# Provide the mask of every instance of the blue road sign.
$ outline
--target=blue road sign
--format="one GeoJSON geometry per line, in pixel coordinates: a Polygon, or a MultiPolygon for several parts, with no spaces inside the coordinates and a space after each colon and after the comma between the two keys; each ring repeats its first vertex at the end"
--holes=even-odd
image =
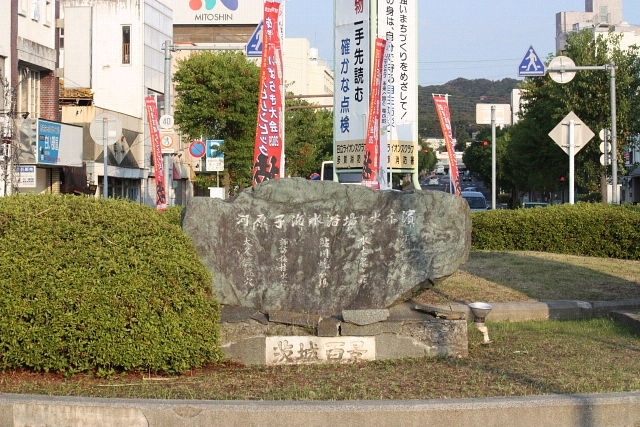
{"type": "Polygon", "coordinates": [[[195,158],[200,158],[204,156],[205,156],[206,150],[205,144],[203,141],[199,140],[195,140],[190,143],[189,149],[191,156],[195,158]]]}
{"type": "Polygon", "coordinates": [[[215,158],[224,157],[224,155],[220,150],[224,142],[224,140],[206,140],[206,144],[207,148],[206,155],[207,158],[215,158]]]}
{"type": "Polygon", "coordinates": [[[254,32],[247,45],[246,49],[246,53],[248,57],[261,57],[263,48],[263,20],[257,26],[254,32]]]}
{"type": "Polygon", "coordinates": [[[546,73],[546,68],[544,64],[536,53],[532,46],[530,46],[527,51],[521,63],[520,63],[518,72],[519,76],[544,76],[546,73]]]}

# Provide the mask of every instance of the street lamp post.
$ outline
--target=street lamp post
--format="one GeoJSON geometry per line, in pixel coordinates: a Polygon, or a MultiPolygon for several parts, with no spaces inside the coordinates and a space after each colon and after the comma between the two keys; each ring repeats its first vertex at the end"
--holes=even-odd
{"type": "Polygon", "coordinates": [[[495,112],[496,108],[495,105],[491,105],[491,121],[492,143],[492,199],[492,209],[496,210],[496,187],[497,189],[496,180],[496,166],[497,162],[496,157],[496,121],[495,112]]]}
{"type": "Polygon", "coordinates": [[[612,204],[619,204],[617,184],[618,177],[617,160],[617,144],[616,89],[616,66],[613,62],[609,64],[601,66],[575,66],[574,62],[569,58],[565,56],[558,56],[552,60],[547,70],[551,78],[558,83],[567,83],[572,79],[577,71],[586,70],[600,70],[609,71],[610,75],[610,98],[611,120],[611,153],[612,175],[612,184],[613,188],[612,195],[612,204]]]}

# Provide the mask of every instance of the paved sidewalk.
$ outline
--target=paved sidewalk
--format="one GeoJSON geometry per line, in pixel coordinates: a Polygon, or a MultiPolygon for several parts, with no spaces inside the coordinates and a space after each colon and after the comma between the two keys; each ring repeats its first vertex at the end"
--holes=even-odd
{"type": "MultiPolygon", "coordinates": [[[[493,308],[486,318],[487,322],[498,321],[558,320],[586,319],[594,317],[602,317],[610,315],[617,317],[629,313],[632,326],[634,316],[637,321],[637,314],[640,309],[640,298],[612,301],[596,301],[562,300],[531,302],[490,303],[493,308]]],[[[465,313],[470,321],[474,319],[467,304],[458,303],[443,305],[433,305],[441,311],[452,311],[465,313]]]]}
{"type": "Polygon", "coordinates": [[[50,427],[185,427],[305,426],[356,426],[379,427],[399,426],[532,427],[595,426],[620,427],[632,427],[640,425],[640,391],[629,393],[536,396],[475,399],[442,399],[403,401],[350,401],[328,402],[251,401],[148,400],[33,396],[29,395],[0,395],[0,425],[5,427],[45,426],[50,427]]]}

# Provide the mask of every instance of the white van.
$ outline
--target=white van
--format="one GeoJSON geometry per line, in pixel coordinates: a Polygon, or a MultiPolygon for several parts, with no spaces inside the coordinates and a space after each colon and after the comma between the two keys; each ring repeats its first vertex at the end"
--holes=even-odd
{"type": "Polygon", "coordinates": [[[472,212],[486,211],[488,208],[487,202],[485,196],[481,192],[475,191],[462,191],[461,196],[467,201],[472,212]]]}

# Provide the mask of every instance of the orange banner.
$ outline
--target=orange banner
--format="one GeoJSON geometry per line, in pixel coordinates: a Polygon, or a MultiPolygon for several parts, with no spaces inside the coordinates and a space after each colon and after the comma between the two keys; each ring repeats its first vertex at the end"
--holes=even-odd
{"type": "Polygon", "coordinates": [[[448,104],[448,95],[435,95],[434,93],[433,97],[440,122],[447,150],[449,161],[449,168],[451,180],[453,184],[455,194],[460,195],[461,191],[460,190],[459,177],[456,158],[455,155],[455,148],[453,144],[453,138],[451,120],[448,104]]]}
{"type": "Polygon", "coordinates": [[[264,4],[263,49],[261,63],[260,94],[255,141],[253,176],[253,186],[263,181],[284,176],[284,113],[282,79],[282,56],[279,21],[280,3],[267,0],[264,4]]]}
{"type": "Polygon", "coordinates": [[[381,141],[380,133],[381,117],[381,96],[385,46],[387,41],[377,37],[375,45],[371,91],[370,99],[364,162],[362,173],[362,184],[375,189],[380,189],[381,185],[380,169],[381,151],[380,147],[381,141]]]}
{"type": "Polygon", "coordinates": [[[166,192],[163,160],[162,153],[162,147],[158,122],[158,113],[156,101],[156,98],[152,96],[147,96],[145,100],[148,122],[152,145],[152,151],[154,164],[156,188],[156,202],[158,210],[167,210],[167,205],[166,192]]]}

